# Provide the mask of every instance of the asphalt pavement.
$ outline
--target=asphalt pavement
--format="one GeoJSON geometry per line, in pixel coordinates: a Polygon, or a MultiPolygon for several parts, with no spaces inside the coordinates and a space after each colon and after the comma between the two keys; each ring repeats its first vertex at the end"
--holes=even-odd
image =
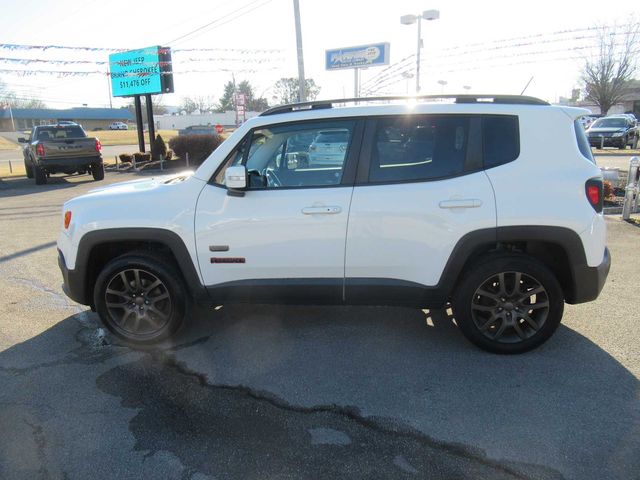
{"type": "Polygon", "coordinates": [[[63,295],[54,244],[61,222],[61,206],[64,200],[102,184],[134,178],[133,174],[111,173],[98,185],[89,176],[51,177],[49,185],[37,187],[26,178],[0,179],[0,475],[0,479],[156,479],[413,478],[444,479],[640,479],[640,336],[638,325],[640,270],[640,228],[608,217],[612,270],[601,297],[594,303],[566,307],[563,323],[553,338],[536,351],[517,356],[492,355],[476,349],[460,335],[448,312],[402,308],[290,306],[242,306],[196,307],[187,325],[173,341],[145,349],[130,349],[104,332],[96,315],[63,295]]]}

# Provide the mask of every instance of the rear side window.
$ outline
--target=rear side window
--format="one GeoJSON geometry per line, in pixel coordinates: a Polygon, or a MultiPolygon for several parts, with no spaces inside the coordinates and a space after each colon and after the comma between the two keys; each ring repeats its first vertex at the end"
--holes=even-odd
{"type": "Polygon", "coordinates": [[[520,148],[518,116],[496,116],[483,116],[483,150],[484,164],[485,168],[489,168],[504,164],[513,161],[519,156],[520,148]]]}
{"type": "Polygon", "coordinates": [[[463,116],[411,116],[378,120],[372,150],[369,182],[415,181],[435,179],[462,174],[464,170],[469,132],[469,117],[463,116]]]}
{"type": "Polygon", "coordinates": [[[580,151],[582,155],[593,163],[596,163],[591,150],[589,142],[586,136],[584,128],[581,123],[579,119],[574,121],[574,129],[576,137],[577,144],[580,151]]]}

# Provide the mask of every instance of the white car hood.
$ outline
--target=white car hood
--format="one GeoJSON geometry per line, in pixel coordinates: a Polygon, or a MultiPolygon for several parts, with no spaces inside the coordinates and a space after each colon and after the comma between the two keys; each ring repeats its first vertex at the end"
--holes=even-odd
{"type": "Polygon", "coordinates": [[[102,187],[100,187],[90,190],[85,196],[112,194],[116,194],[154,189],[161,185],[171,184],[185,180],[193,175],[193,171],[181,171],[183,172],[144,178],[121,182],[102,187]]]}

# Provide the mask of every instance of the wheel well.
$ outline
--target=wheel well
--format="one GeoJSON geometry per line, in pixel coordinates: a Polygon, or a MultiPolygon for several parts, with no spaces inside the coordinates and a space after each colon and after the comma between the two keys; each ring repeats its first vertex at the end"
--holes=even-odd
{"type": "Polygon", "coordinates": [[[87,293],[90,303],[93,304],[93,292],[96,280],[98,276],[106,264],[111,260],[126,253],[134,251],[147,251],[162,255],[177,266],[178,263],[171,249],[161,242],[147,241],[116,241],[97,244],[91,250],[88,258],[86,279],[87,293]]]}
{"type": "Polygon", "coordinates": [[[570,263],[568,255],[566,251],[561,245],[552,242],[536,240],[532,241],[513,241],[487,244],[477,247],[467,259],[461,271],[463,272],[482,257],[489,254],[503,252],[520,253],[525,254],[537,259],[553,272],[560,284],[565,296],[566,297],[572,294],[572,286],[573,282],[570,263]]]}

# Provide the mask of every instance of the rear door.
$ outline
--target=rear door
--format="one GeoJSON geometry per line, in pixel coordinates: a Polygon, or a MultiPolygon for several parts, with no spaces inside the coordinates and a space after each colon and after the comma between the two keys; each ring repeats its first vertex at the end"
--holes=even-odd
{"type": "Polygon", "coordinates": [[[345,265],[346,285],[346,301],[350,303],[413,303],[424,306],[425,287],[436,287],[457,242],[468,232],[483,229],[496,232],[496,213],[493,190],[482,166],[481,116],[465,115],[414,115],[408,116],[383,117],[371,120],[367,123],[349,220],[345,265]]]}

